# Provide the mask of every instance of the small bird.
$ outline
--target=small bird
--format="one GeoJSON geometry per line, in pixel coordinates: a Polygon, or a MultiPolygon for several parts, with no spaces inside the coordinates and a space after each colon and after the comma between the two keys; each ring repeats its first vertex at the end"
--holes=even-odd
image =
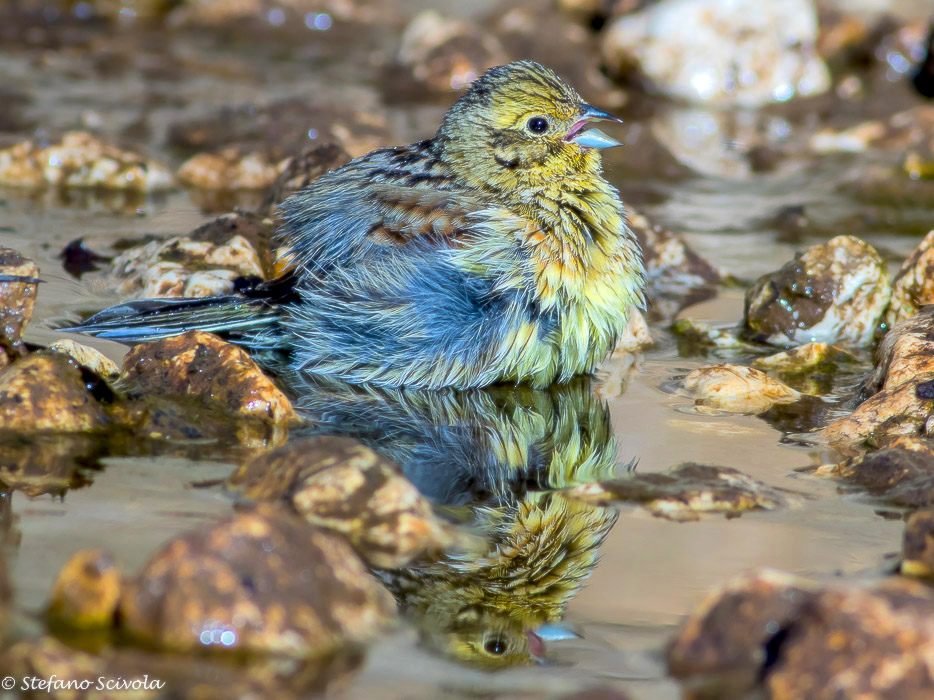
{"type": "Polygon", "coordinates": [[[294,261],[287,280],[273,280],[248,295],[189,300],[146,300],[113,307],[70,329],[127,342],[148,340],[197,329],[226,333],[231,340],[255,349],[280,348],[290,351],[294,370],[385,387],[468,388],[507,382],[543,387],[591,371],[614,347],[634,306],[641,305],[644,270],[638,243],[628,227],[617,190],[602,177],[600,149],[621,144],[598,130],[586,128],[593,120],[621,120],[584,102],[578,93],[547,68],[530,60],[493,68],[477,79],[447,112],[434,138],[405,146],[377,150],[327,173],[280,205],[282,239],[294,261]]]}

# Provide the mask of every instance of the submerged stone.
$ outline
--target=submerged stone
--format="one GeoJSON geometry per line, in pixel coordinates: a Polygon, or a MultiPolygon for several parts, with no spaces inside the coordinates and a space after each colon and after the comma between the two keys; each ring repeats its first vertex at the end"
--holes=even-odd
{"type": "Polygon", "coordinates": [[[755,414],[764,412],[776,404],[795,402],[801,397],[800,393],[781,382],[756,369],[740,365],[722,364],[698,368],[689,373],[681,382],[680,387],[687,395],[695,399],[696,405],[711,409],[737,413],[755,414]]]}
{"type": "Polygon", "coordinates": [[[873,497],[889,505],[914,508],[934,505],[934,441],[918,438],[900,438],[886,448],[847,459],[837,464],[820,466],[814,473],[819,476],[834,478],[850,486],[864,490],[873,497]]]}
{"type": "Polygon", "coordinates": [[[348,644],[358,644],[370,640],[395,619],[394,599],[371,575],[343,538],[308,524],[283,509],[267,505],[234,516],[208,529],[192,532],[172,540],[148,562],[134,580],[126,584],[120,603],[120,620],[127,632],[141,641],[177,651],[226,650],[244,652],[270,652],[305,658],[324,656],[348,644]]]}
{"type": "Polygon", "coordinates": [[[453,542],[451,532],[434,514],[431,504],[399,470],[394,463],[355,440],[337,437],[314,437],[296,441],[252,459],[228,479],[228,486],[242,491],[244,497],[256,501],[286,501],[309,523],[340,533],[345,536],[357,552],[370,566],[378,568],[400,568],[418,557],[440,551],[453,542]]]}
{"type": "Polygon", "coordinates": [[[934,577],[934,510],[926,509],[917,511],[911,514],[906,523],[902,544],[900,571],[903,575],[930,578],[934,577]]]}
{"type": "Polygon", "coordinates": [[[754,510],[770,510],[787,505],[791,502],[788,495],[770,487],[735,469],[688,462],[674,467],[664,472],[638,473],[628,478],[584,484],[559,492],[566,498],[600,506],[624,503],[634,503],[644,507],[656,516],[678,521],[697,520],[703,513],[722,513],[730,517],[754,510]]]}
{"type": "Polygon", "coordinates": [[[211,334],[198,331],[190,331],[182,335],[135,346],[125,358],[121,378],[133,391],[143,394],[159,394],[197,397],[209,404],[216,404],[236,416],[255,419],[274,424],[288,424],[297,422],[298,418],[289,400],[263,372],[244,350],[211,334]]]}
{"type": "Polygon", "coordinates": [[[779,269],[760,278],[746,294],[744,316],[745,332],[755,340],[781,346],[795,345],[810,342],[841,343],[847,345],[867,345],[872,341],[889,301],[891,294],[885,262],[871,246],[852,236],[838,236],[825,243],[812,246],[779,269]]]}

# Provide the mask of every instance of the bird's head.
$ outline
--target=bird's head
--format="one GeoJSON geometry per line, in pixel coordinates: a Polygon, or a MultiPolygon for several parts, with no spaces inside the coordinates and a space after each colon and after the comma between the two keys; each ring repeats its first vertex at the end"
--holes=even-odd
{"type": "Polygon", "coordinates": [[[600,149],[621,144],[598,130],[588,128],[591,122],[598,120],[622,121],[585,103],[579,94],[549,69],[533,61],[520,61],[491,69],[473,83],[445,116],[437,135],[445,163],[467,182],[483,189],[492,188],[503,193],[553,186],[559,179],[577,176],[598,176],[601,170],[600,149]]]}

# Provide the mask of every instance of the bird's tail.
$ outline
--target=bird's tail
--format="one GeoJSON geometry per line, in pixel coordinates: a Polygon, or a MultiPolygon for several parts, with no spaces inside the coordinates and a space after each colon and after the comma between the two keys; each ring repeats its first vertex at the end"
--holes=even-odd
{"type": "Polygon", "coordinates": [[[178,335],[191,330],[200,330],[219,334],[233,342],[253,350],[285,348],[286,338],[280,323],[281,313],[278,306],[262,299],[252,299],[236,295],[199,298],[185,298],[149,299],[126,302],[106,309],[90,317],[79,325],[58,330],[87,334],[126,343],[139,343],[178,335]]]}

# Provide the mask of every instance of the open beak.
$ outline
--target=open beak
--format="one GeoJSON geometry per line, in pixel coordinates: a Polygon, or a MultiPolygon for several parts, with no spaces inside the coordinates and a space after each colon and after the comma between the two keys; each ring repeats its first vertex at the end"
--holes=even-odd
{"type": "Polygon", "coordinates": [[[592,121],[600,120],[613,121],[622,123],[622,119],[587,104],[580,105],[582,111],[578,121],[573,126],[563,140],[588,148],[608,148],[622,145],[623,144],[597,129],[582,130],[592,121]]]}

